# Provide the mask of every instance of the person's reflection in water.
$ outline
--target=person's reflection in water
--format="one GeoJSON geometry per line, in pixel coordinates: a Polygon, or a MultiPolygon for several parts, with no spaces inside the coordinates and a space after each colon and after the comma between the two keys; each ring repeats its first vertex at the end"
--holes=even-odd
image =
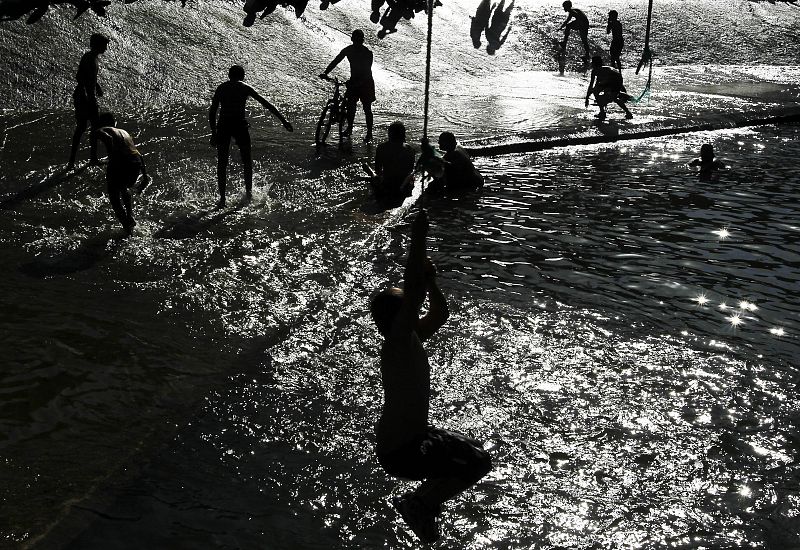
{"type": "Polygon", "coordinates": [[[290,6],[294,8],[296,16],[299,18],[304,12],[308,4],[308,0],[281,1],[277,0],[247,0],[243,9],[247,14],[243,21],[243,25],[248,27],[253,25],[258,14],[260,11],[262,19],[274,12],[279,4],[286,7],[290,6]]]}
{"type": "Polygon", "coordinates": [[[507,39],[511,29],[509,25],[510,16],[514,6],[514,0],[512,0],[507,9],[503,9],[505,0],[502,0],[495,10],[489,26],[486,30],[487,46],[486,50],[489,55],[494,55],[497,50],[502,47],[507,39]]]}
{"type": "Polygon", "coordinates": [[[701,146],[700,157],[693,159],[687,166],[694,168],[699,168],[698,175],[699,179],[706,181],[713,179],[718,176],[718,171],[725,168],[725,164],[721,161],[715,158],[713,144],[707,143],[701,146]]]}
{"type": "Polygon", "coordinates": [[[209,112],[209,121],[212,133],[211,144],[217,146],[218,158],[217,176],[220,198],[217,207],[224,207],[226,203],[225,191],[231,140],[235,140],[240,150],[243,166],[246,194],[248,200],[252,198],[252,164],[251,141],[245,109],[247,99],[252,98],[259,102],[277,118],[288,131],[293,131],[293,127],[278,110],[250,86],[244,83],[245,72],[243,67],[234,64],[229,71],[229,81],[223,83],[216,89],[209,112]],[[217,110],[220,110],[219,122],[217,118],[217,110]]]}
{"type": "Polygon", "coordinates": [[[491,470],[491,458],[479,442],[461,434],[429,426],[430,384],[431,368],[423,345],[446,321],[449,315],[447,302],[436,282],[436,267],[426,255],[426,239],[429,226],[427,216],[423,209],[412,223],[410,244],[402,289],[394,287],[382,291],[372,300],[370,313],[384,339],[380,355],[380,364],[384,398],[381,416],[377,426],[377,458],[384,469],[390,476],[423,481],[416,490],[392,499],[394,506],[411,529],[423,542],[430,543],[440,538],[437,520],[443,504],[475,484],[491,470]],[[429,303],[428,312],[420,318],[419,311],[427,296],[429,303]]]}
{"type": "Polygon", "coordinates": [[[335,4],[339,2],[341,0],[322,0],[320,4],[320,10],[325,11],[323,10],[327,10],[330,4],[335,4]]]}
{"type": "Polygon", "coordinates": [[[471,16],[470,34],[473,44],[476,49],[482,46],[481,38],[488,27],[491,13],[493,7],[490,2],[490,0],[481,0],[474,16],[471,16]]]}
{"type": "Polygon", "coordinates": [[[375,199],[390,206],[401,204],[406,197],[410,196],[413,190],[415,159],[416,155],[413,148],[406,141],[406,129],[402,121],[394,121],[387,129],[388,141],[377,145],[375,157],[375,166],[376,174],[371,178],[370,183],[375,199]]]}
{"type": "Polygon", "coordinates": [[[82,136],[89,124],[90,126],[90,164],[98,164],[97,151],[97,135],[99,111],[97,98],[103,96],[103,92],[97,80],[99,69],[98,57],[107,51],[109,39],[101,34],[95,33],[90,36],[90,51],[86,52],[81,58],[76,76],[77,85],[73,93],[73,98],[75,109],[76,126],[73,136],[69,161],[67,169],[73,169],[82,136]]]}

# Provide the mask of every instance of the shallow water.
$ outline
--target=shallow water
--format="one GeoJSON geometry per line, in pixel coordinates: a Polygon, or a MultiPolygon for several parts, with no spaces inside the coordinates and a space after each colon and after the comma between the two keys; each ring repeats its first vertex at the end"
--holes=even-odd
{"type": "MultiPolygon", "coordinates": [[[[287,135],[266,116],[253,117],[256,190],[254,202],[243,204],[238,158],[234,153],[228,208],[215,212],[214,160],[201,104],[227,59],[210,72],[203,58],[192,58],[185,83],[155,54],[140,63],[163,64],[164,85],[139,87],[147,93],[110,97],[147,157],[155,182],[136,202],[138,233],[126,240],[109,213],[101,168],[62,172],[72,117],[56,92],[50,110],[24,108],[0,118],[0,306],[0,391],[6,397],[0,405],[0,540],[12,547],[129,548],[156,547],[392,548],[416,545],[390,508],[388,497],[406,488],[385,477],[372,457],[373,431],[381,400],[376,358],[379,341],[366,312],[372,291],[400,277],[411,207],[372,215],[357,165],[373,149],[357,144],[353,157],[315,156],[309,142],[323,85],[290,95],[284,79],[302,80],[280,63],[313,69],[341,45],[340,31],[365,18],[345,1],[329,11],[328,27],[313,17],[300,22],[277,16],[252,31],[260,41],[277,29],[329,33],[331,43],[299,60],[265,53],[240,29],[234,37],[219,34],[239,12],[206,4],[185,12],[186,28],[157,37],[166,43],[193,40],[197,12],[208,18],[205,31],[260,65],[253,80],[289,112],[299,131],[287,135]]],[[[798,545],[798,410],[796,401],[800,264],[797,159],[799,127],[789,124],[478,159],[488,183],[482,193],[450,201],[426,201],[432,220],[431,249],[454,314],[430,345],[436,387],[431,420],[485,440],[496,460],[490,476],[447,509],[442,548],[790,548],[798,545]],[[731,167],[716,180],[702,183],[683,166],[709,140],[731,167]]],[[[438,90],[432,129],[452,128],[469,139],[560,130],[571,136],[647,125],[718,120],[734,108],[755,113],[797,106],[796,67],[697,65],[660,67],[660,87],[633,120],[598,127],[575,100],[586,90],[583,75],[556,76],[544,65],[517,72],[529,36],[519,32],[495,58],[490,77],[483,52],[453,48],[454,81],[471,85],[438,90]]],[[[396,71],[379,73],[386,83],[400,84],[391,109],[378,110],[378,128],[402,115],[414,136],[420,127],[419,76],[409,55],[419,53],[419,25],[375,47],[398,60],[396,71]]],[[[726,48],[722,60],[766,61],[758,21],[775,16],[768,6],[737,3],[724,16],[740,18],[751,39],[726,48]]],[[[156,4],[118,6],[132,20],[146,16],[156,4]]],[[[545,6],[520,3],[515,25],[537,15],[545,6]]],[[[73,62],[56,58],[53,72],[68,80],[73,62]]],[[[471,10],[455,7],[441,16],[448,24],[471,10]]],[[[683,13],[709,24],[696,3],[683,13]]],[[[53,19],[41,29],[69,29],[66,20],[53,19]]],[[[110,89],[125,76],[109,70],[110,89]]],[[[131,60],[123,40],[117,60],[131,60]]],[[[454,45],[469,38],[445,33],[454,45]]]]}

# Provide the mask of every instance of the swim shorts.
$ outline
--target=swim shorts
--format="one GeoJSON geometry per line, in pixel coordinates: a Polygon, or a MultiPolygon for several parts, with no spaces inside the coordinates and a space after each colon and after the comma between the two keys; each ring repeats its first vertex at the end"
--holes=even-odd
{"type": "Polygon", "coordinates": [[[610,45],[610,50],[609,54],[611,59],[615,59],[619,58],[623,49],[623,41],[612,41],[610,45]]]}
{"type": "Polygon", "coordinates": [[[435,478],[459,478],[468,483],[475,483],[491,470],[491,458],[479,442],[456,432],[430,427],[425,432],[419,435],[403,446],[388,453],[378,453],[378,460],[386,472],[393,476],[416,480],[435,478]]]}
{"type": "Polygon", "coordinates": [[[106,176],[109,192],[115,189],[128,188],[133,186],[142,170],[142,165],[140,157],[136,156],[132,156],[122,159],[112,159],[108,164],[106,176]]]}
{"type": "Polygon", "coordinates": [[[249,124],[246,120],[231,122],[220,119],[216,131],[218,148],[223,148],[226,152],[230,146],[231,139],[234,139],[239,147],[249,147],[250,143],[249,124]]]}
{"type": "Polygon", "coordinates": [[[97,102],[89,99],[81,88],[77,87],[73,94],[73,100],[75,108],[75,115],[76,121],[80,124],[90,120],[96,127],[99,117],[99,111],[97,102]]]}
{"type": "Polygon", "coordinates": [[[575,30],[579,31],[581,37],[588,37],[589,26],[577,20],[574,20],[566,26],[571,30],[575,30]]]}
{"type": "Polygon", "coordinates": [[[347,93],[350,97],[362,102],[362,104],[368,104],[373,102],[376,100],[374,79],[370,78],[357,83],[352,83],[348,85],[347,93]]]}

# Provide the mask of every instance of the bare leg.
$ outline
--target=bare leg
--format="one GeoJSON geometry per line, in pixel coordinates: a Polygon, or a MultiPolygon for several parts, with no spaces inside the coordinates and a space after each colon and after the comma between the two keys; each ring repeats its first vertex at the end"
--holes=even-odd
{"type": "Polygon", "coordinates": [[[252,197],[252,189],[253,169],[252,152],[251,139],[248,130],[245,129],[241,135],[237,136],[237,144],[240,150],[243,166],[243,171],[246,195],[246,197],[249,201],[252,197]]]}
{"type": "Polygon", "coordinates": [[[217,172],[218,186],[220,198],[218,204],[219,207],[224,207],[226,203],[225,194],[226,189],[227,169],[229,159],[230,141],[230,136],[226,136],[223,138],[218,138],[218,159],[217,172]]]}
{"type": "Polygon", "coordinates": [[[363,108],[365,116],[366,125],[367,131],[366,135],[364,139],[365,142],[372,141],[373,137],[372,129],[373,127],[373,113],[371,107],[371,103],[363,103],[363,108]]]}
{"type": "Polygon", "coordinates": [[[81,121],[77,122],[75,130],[73,136],[71,148],[70,159],[68,164],[68,168],[74,167],[78,149],[80,145],[81,138],[86,129],[88,124],[88,120],[81,121]]]}
{"type": "Polygon", "coordinates": [[[630,119],[634,117],[633,116],[623,101],[619,100],[615,100],[615,103],[625,112],[626,118],[626,119],[630,119]]]}
{"type": "Polygon", "coordinates": [[[357,108],[358,98],[349,98],[347,105],[347,110],[346,115],[349,126],[348,131],[348,136],[352,134],[353,127],[357,108]]]}

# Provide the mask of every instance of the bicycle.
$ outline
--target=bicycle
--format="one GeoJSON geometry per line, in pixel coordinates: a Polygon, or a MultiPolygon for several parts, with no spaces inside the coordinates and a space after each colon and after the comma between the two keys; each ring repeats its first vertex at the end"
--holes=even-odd
{"type": "Polygon", "coordinates": [[[348,118],[348,106],[349,100],[347,88],[348,81],[341,81],[337,78],[323,77],[334,84],[334,90],[332,95],[328,100],[321,113],[317,124],[315,136],[315,145],[318,153],[323,146],[327,145],[326,141],[334,124],[338,125],[339,139],[339,148],[343,149],[346,141],[348,141],[352,130],[351,124],[348,118]],[[341,86],[345,86],[345,92],[341,93],[341,86]]]}

